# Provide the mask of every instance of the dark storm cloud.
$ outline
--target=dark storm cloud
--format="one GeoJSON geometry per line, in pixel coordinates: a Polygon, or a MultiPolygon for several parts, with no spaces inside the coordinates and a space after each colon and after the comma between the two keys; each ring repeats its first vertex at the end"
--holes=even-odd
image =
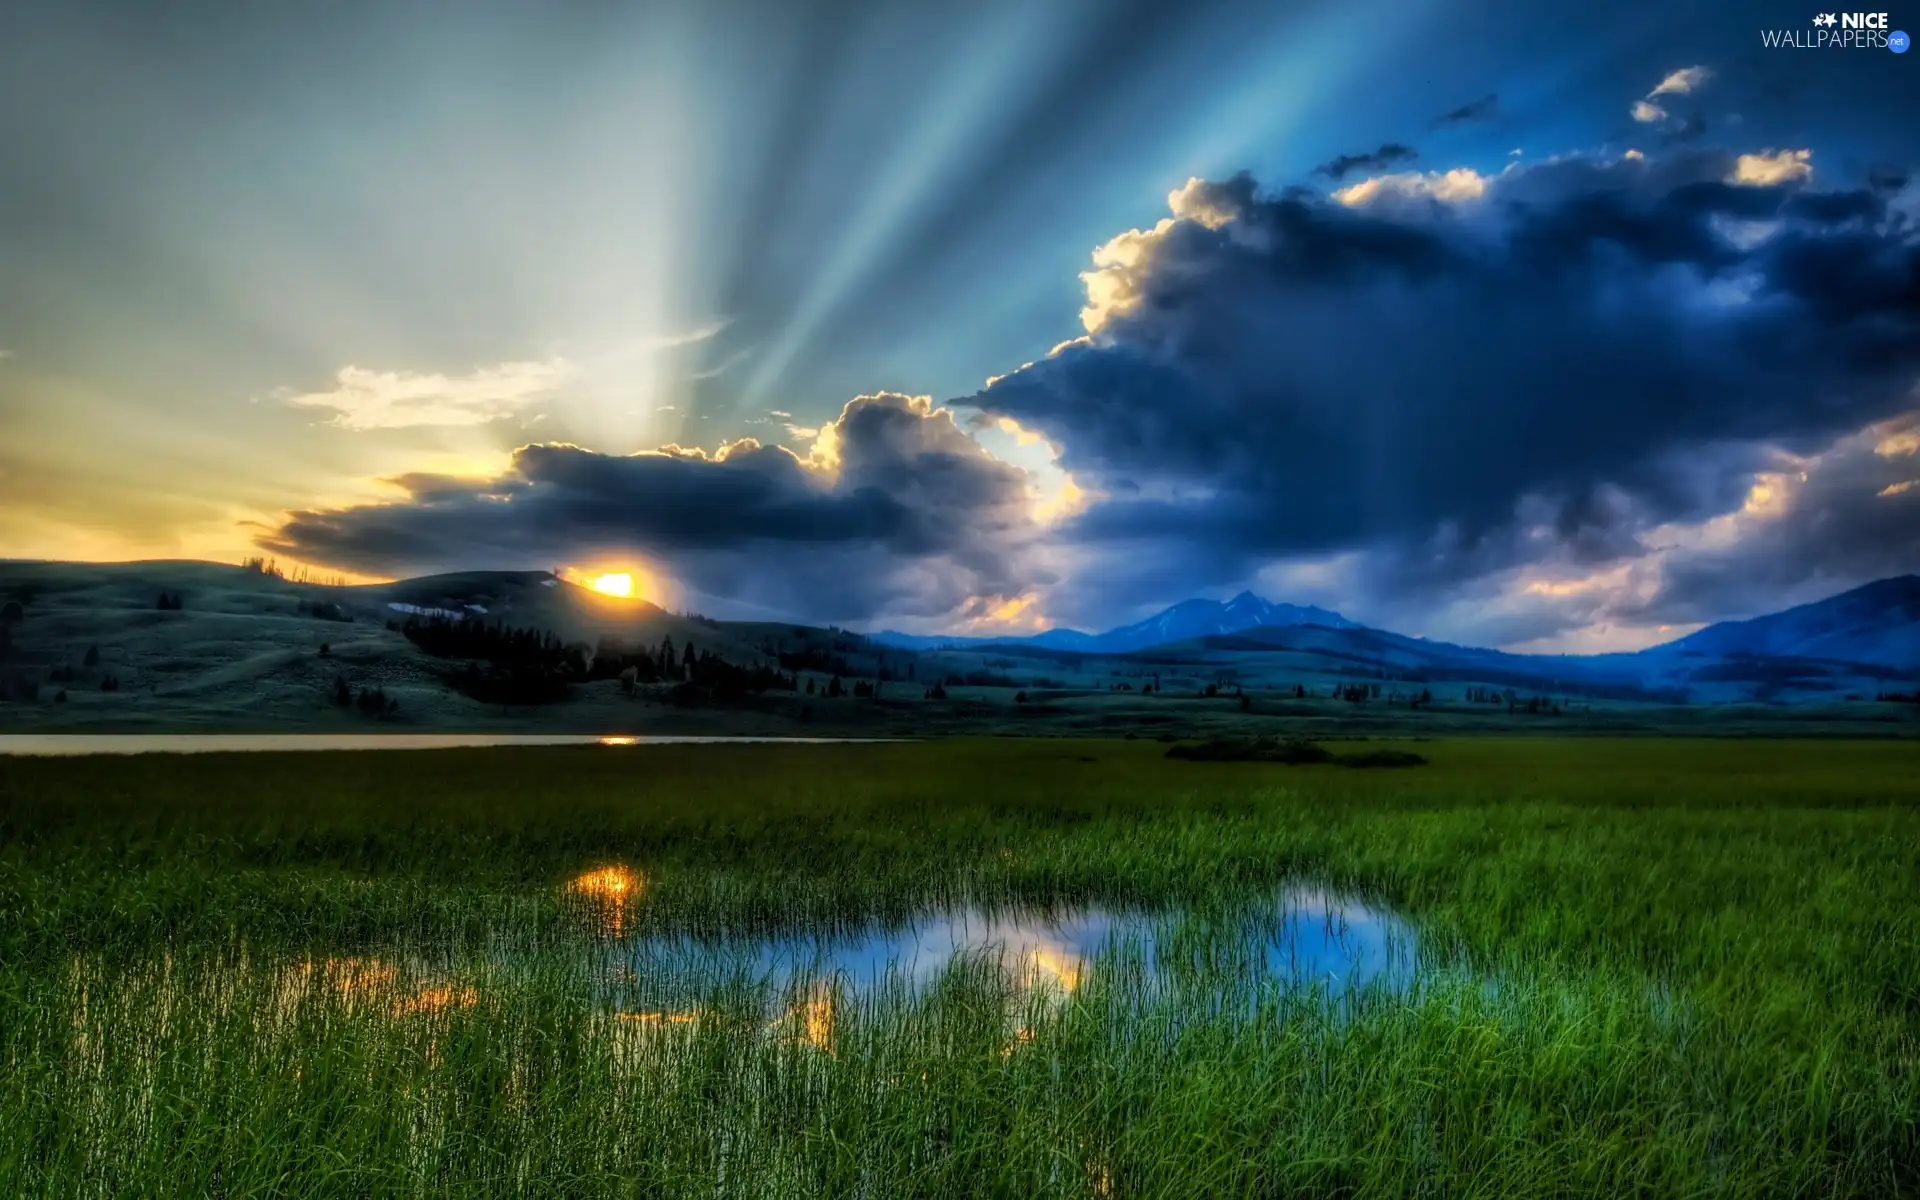
{"type": "Polygon", "coordinates": [[[889,394],[856,398],[826,430],[827,461],[803,460],[784,448],[744,441],[713,454],[676,447],[619,457],[564,444],[532,444],[515,451],[512,470],[500,479],[476,481],[421,474],[395,479],[410,495],[402,502],[292,513],[260,545],[319,564],[373,574],[405,574],[461,566],[534,566],[622,551],[647,555],[697,591],[826,620],[854,620],[879,612],[944,613],[978,596],[1013,595],[1041,576],[1025,559],[1033,533],[1025,473],[988,455],[955,425],[950,414],[913,398],[889,394]]]}
{"type": "Polygon", "coordinates": [[[1317,168],[1315,173],[1337,181],[1344,180],[1346,176],[1357,171],[1382,171],[1403,163],[1412,161],[1418,157],[1417,151],[1401,143],[1385,143],[1374,152],[1355,155],[1341,155],[1317,168]]]}
{"type": "Polygon", "coordinates": [[[1432,128],[1437,129],[1480,122],[1492,118],[1498,107],[1498,96],[1490,93],[1478,99],[1437,116],[1432,123],[1432,128]]]}
{"type": "Polygon", "coordinates": [[[1802,159],[1695,150],[1655,159],[1567,159],[1486,179],[1431,176],[1367,182],[1342,194],[1350,204],[1294,190],[1267,198],[1245,177],[1190,187],[1174,198],[1178,219],[1107,262],[1089,284],[1106,321],[1093,335],[1000,380],[966,402],[1015,419],[1062,447],[1062,465],[1107,496],[1067,532],[1086,547],[1178,546],[1189,589],[1237,581],[1262,561],[1365,547],[1396,546],[1391,572],[1410,586],[1441,588],[1525,563],[1595,564],[1638,554],[1645,530],[1727,511],[1772,451],[1808,452],[1904,408],[1920,365],[1920,245],[1910,224],[1877,193],[1814,191],[1802,159]]]}
{"type": "Polygon", "coordinates": [[[1883,164],[1871,167],[1867,170],[1867,181],[1870,188],[1877,192],[1896,193],[1906,187],[1910,178],[1909,172],[1903,168],[1883,164]]]}
{"type": "Polygon", "coordinates": [[[1673,122],[1662,133],[1663,145],[1672,146],[1682,145],[1699,140],[1708,131],[1705,117],[1695,114],[1673,122]]]}

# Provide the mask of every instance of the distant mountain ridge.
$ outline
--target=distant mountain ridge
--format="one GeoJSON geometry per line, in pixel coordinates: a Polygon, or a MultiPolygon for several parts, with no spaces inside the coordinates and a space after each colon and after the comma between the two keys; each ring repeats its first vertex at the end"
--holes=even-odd
{"type": "Polygon", "coordinates": [[[1196,598],[1179,602],[1142,621],[1095,634],[1069,629],[1056,629],[1033,635],[986,637],[922,636],[885,631],[872,635],[875,640],[904,648],[923,649],[954,645],[1006,644],[1095,653],[1129,653],[1169,643],[1235,634],[1262,627],[1322,626],[1337,629],[1358,629],[1363,627],[1332,610],[1269,601],[1245,590],[1227,602],[1196,598]]]}
{"type": "Polygon", "coordinates": [[[1390,642],[1406,662],[1450,670],[1486,669],[1649,686],[1683,686],[1693,677],[1746,678],[1735,662],[1764,659],[1806,663],[1850,664],[1899,673],[1920,672],[1920,574],[1880,580],[1809,604],[1747,620],[1716,623],[1677,640],[1638,651],[1585,655],[1527,655],[1409,638],[1367,627],[1325,608],[1271,602],[1246,591],[1226,602],[1203,599],[1184,600],[1145,620],[1096,634],[1064,629],[1017,637],[917,636],[888,631],[872,635],[876,642],[914,650],[998,645],[1070,652],[1124,654],[1183,643],[1280,649],[1313,645],[1324,653],[1363,637],[1373,654],[1390,642]]]}
{"type": "Polygon", "coordinates": [[[1719,622],[1678,640],[1641,652],[1647,656],[1713,657],[1744,656],[1816,659],[1909,669],[1920,668],[1920,576],[1911,574],[1877,581],[1812,603],[1742,621],[1719,622]]]}

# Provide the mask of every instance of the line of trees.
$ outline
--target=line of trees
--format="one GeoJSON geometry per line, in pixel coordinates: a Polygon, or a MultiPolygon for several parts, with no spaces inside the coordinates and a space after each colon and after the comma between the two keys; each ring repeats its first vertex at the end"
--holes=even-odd
{"type": "Polygon", "coordinates": [[[390,696],[380,687],[362,687],[356,694],[343,676],[336,679],[333,698],[336,705],[342,708],[356,707],[365,715],[377,717],[395,714],[399,711],[398,699],[390,696]]]}
{"type": "Polygon", "coordinates": [[[614,638],[604,638],[595,646],[565,643],[551,632],[530,627],[518,629],[476,618],[410,617],[400,631],[425,652],[439,658],[465,660],[465,665],[447,677],[450,686],[482,702],[510,705],[544,704],[566,699],[574,683],[617,679],[626,695],[635,694],[642,685],[675,683],[675,701],[693,704],[708,699],[733,699],[774,690],[799,691],[798,677],[765,664],[741,665],[690,644],[677,647],[669,635],[656,646],[629,646],[614,638]]]}
{"type": "Polygon", "coordinates": [[[535,705],[566,699],[572,681],[585,678],[588,667],[584,647],[563,645],[552,633],[532,628],[513,629],[501,623],[467,619],[409,617],[400,628],[404,636],[432,657],[465,661],[463,666],[443,677],[450,687],[479,701],[507,705],[535,705]]]}

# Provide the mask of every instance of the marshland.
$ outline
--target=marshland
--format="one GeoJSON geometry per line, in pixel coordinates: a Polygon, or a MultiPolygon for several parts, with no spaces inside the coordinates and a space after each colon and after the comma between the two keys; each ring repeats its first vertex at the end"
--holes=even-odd
{"type": "Polygon", "coordinates": [[[1339,762],[1193,761],[1152,740],[984,739],[920,743],[500,747],[386,752],[0,758],[0,1189],[15,1195],[834,1195],[1879,1196],[1920,1188],[1920,896],[1920,746],[1904,741],[1532,738],[1423,740],[1410,770],[1348,770],[1339,762]]]}

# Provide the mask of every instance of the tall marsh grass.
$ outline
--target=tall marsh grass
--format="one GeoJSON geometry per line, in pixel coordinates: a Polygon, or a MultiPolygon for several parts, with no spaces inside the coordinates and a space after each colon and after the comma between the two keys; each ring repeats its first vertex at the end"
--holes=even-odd
{"type": "Polygon", "coordinates": [[[1166,760],[1154,743],[987,742],[881,746],[606,748],[0,762],[0,1193],[29,1196],[694,1196],[1889,1196],[1920,1190],[1920,747],[1906,744],[1646,741],[1423,743],[1430,766],[1406,773],[1166,760]],[[934,907],[1084,904],[1155,906],[1188,970],[1146,971],[1137,947],[1115,945],[1067,988],[1039,988],[988,954],[964,955],[927,987],[802,975],[769,984],[726,953],[690,953],[670,980],[632,967],[634,938],[683,935],[694,945],[897,923],[934,907]],[[1339,995],[1280,986],[1213,918],[1301,878],[1393,907],[1420,928],[1421,983],[1339,995]]]}

